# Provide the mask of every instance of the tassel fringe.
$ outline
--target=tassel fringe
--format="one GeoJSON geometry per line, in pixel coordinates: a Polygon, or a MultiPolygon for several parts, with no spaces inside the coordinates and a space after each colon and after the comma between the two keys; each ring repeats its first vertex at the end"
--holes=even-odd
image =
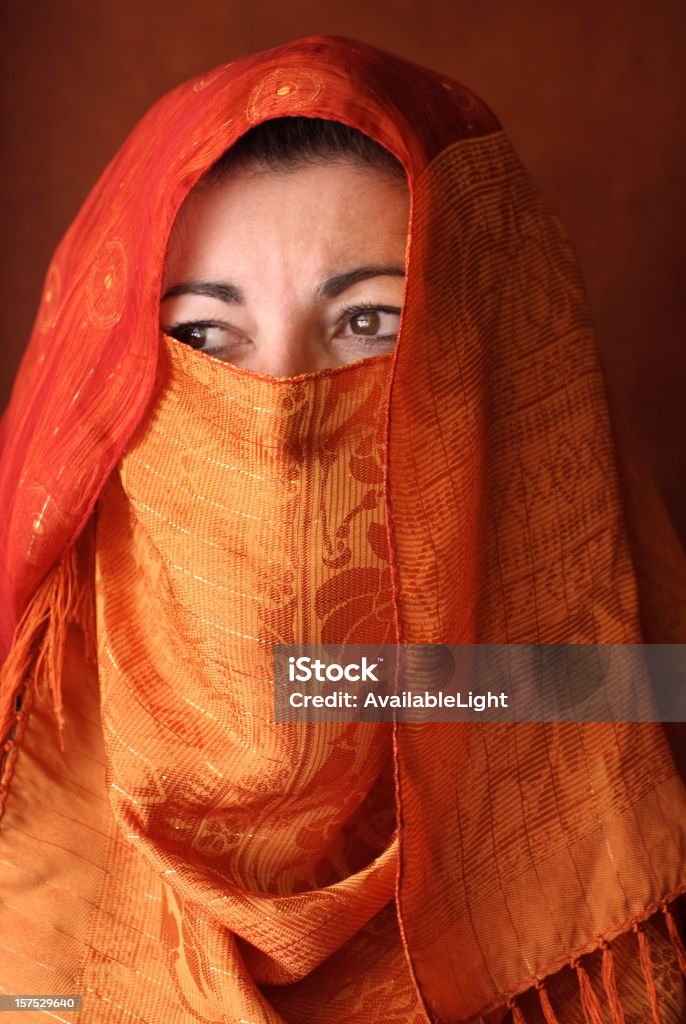
{"type": "Polygon", "coordinates": [[[28,632],[33,634],[32,639],[37,638],[37,651],[33,672],[35,691],[39,697],[46,698],[48,690],[51,695],[59,732],[60,749],[64,752],[63,735],[64,723],[62,699],[61,676],[65,643],[69,622],[74,620],[79,603],[78,580],[78,563],[75,550],[72,546],[51,575],[50,583],[45,592],[46,602],[36,610],[40,612],[32,624],[29,617],[28,632]]]}
{"type": "Polygon", "coordinates": [[[653,1024],[661,1024],[656,987],[653,973],[652,962],[650,954],[650,943],[647,935],[639,925],[635,923],[634,928],[638,941],[640,960],[641,965],[645,979],[650,1005],[653,1022],[653,1024]]]}
{"type": "Polygon", "coordinates": [[[611,1024],[625,1024],[625,1019],[616,985],[613,954],[609,945],[605,942],[602,946],[602,980],[606,995],[611,1018],[611,1024]]]}
{"type": "MultiPolygon", "coordinates": [[[[596,950],[573,954],[567,962],[576,974],[579,998],[585,1024],[627,1024],[615,970],[616,959],[610,942],[599,935],[596,950]],[[597,987],[602,984],[602,994],[597,992],[582,960],[587,956],[598,956],[602,957],[598,964],[600,978],[595,977],[597,987]]],[[[674,954],[670,969],[677,967],[686,978],[686,947],[671,905],[684,893],[677,892],[646,908],[640,919],[634,918],[620,935],[635,933],[639,949],[639,961],[650,1012],[648,1019],[651,1024],[662,1024],[660,1001],[654,968],[649,933],[644,927],[645,922],[661,911],[665,917],[667,934],[674,954]]],[[[534,988],[538,996],[541,1015],[546,1024],[562,1024],[550,999],[547,983],[554,973],[554,969],[546,980],[537,976],[526,990],[528,994],[534,988]]],[[[527,1024],[526,1014],[516,1000],[522,996],[523,986],[505,997],[511,1024],[527,1024]]],[[[469,1018],[476,1024],[486,1024],[482,1015],[477,1018],[469,1018]]]]}
{"type": "Polygon", "coordinates": [[[60,748],[64,753],[63,731],[64,727],[61,680],[67,633],[71,623],[80,626],[84,635],[86,657],[94,661],[96,644],[94,585],[94,539],[91,523],[77,543],[71,546],[38,587],[16,628],[11,650],[0,672],[0,748],[6,755],[11,752],[19,705],[26,686],[43,699],[50,693],[57,723],[60,748]]]}
{"type": "Polygon", "coordinates": [[[521,1009],[513,999],[508,1001],[508,1007],[511,1011],[512,1015],[512,1024],[527,1024],[525,1017],[521,1009]]]}
{"type": "Polygon", "coordinates": [[[546,1024],[560,1024],[559,1020],[553,1008],[545,986],[541,983],[538,983],[537,988],[541,1008],[546,1024]]]}
{"type": "Polygon", "coordinates": [[[576,971],[579,988],[580,999],[584,1015],[585,1021],[589,1024],[604,1024],[601,1008],[591,982],[590,977],[580,961],[575,961],[572,965],[576,971]]]}
{"type": "MultiPolygon", "coordinates": [[[[568,962],[576,974],[579,998],[585,1024],[627,1024],[616,976],[614,956],[611,943],[599,935],[596,950],[572,954],[568,962]],[[601,953],[600,968],[600,979],[596,979],[596,985],[602,984],[602,994],[597,992],[582,960],[587,956],[596,956],[601,953]]],[[[628,929],[619,934],[626,935],[633,930],[638,944],[639,960],[650,1011],[649,1024],[662,1024],[660,1013],[660,999],[654,969],[649,932],[644,929],[644,922],[661,911],[665,916],[667,934],[674,954],[674,964],[686,978],[686,947],[671,905],[682,893],[677,892],[646,908],[639,921],[636,917],[628,923],[628,929]]],[[[546,978],[533,978],[533,986],[538,996],[541,1015],[546,1024],[562,1024],[550,999],[546,978]]],[[[511,1024],[527,1024],[525,1013],[517,1002],[522,990],[520,989],[506,997],[506,1005],[511,1014],[511,1024]]],[[[483,1024],[481,1016],[477,1024],[483,1024]]]]}
{"type": "Polygon", "coordinates": [[[668,933],[682,974],[686,977],[686,950],[675,920],[667,903],[665,901],[662,905],[662,909],[665,916],[668,933]]]}

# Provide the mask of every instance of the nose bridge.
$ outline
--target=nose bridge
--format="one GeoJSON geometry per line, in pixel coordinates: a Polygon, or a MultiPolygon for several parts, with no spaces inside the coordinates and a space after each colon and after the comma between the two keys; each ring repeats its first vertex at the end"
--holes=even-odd
{"type": "Polygon", "coordinates": [[[310,276],[303,264],[307,261],[295,259],[286,239],[277,238],[265,254],[260,269],[260,302],[256,303],[252,353],[250,368],[258,372],[277,377],[288,377],[318,369],[321,358],[321,327],[312,305],[311,290],[305,282],[310,276]]]}
{"type": "Polygon", "coordinates": [[[292,311],[280,320],[273,319],[263,328],[257,341],[254,369],[259,372],[278,377],[293,376],[322,368],[327,364],[325,351],[315,333],[313,324],[307,316],[292,311]]]}

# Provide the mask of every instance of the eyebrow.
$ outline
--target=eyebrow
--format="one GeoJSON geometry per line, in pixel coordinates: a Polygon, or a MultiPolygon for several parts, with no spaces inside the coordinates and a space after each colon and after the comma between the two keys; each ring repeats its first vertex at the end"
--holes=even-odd
{"type": "Polygon", "coordinates": [[[227,304],[244,304],[244,294],[234,285],[227,283],[199,281],[180,283],[167,290],[163,296],[161,302],[176,296],[187,294],[199,295],[217,299],[227,304]]]}
{"type": "Polygon", "coordinates": [[[381,276],[388,276],[405,277],[404,267],[394,266],[384,266],[372,265],[357,268],[332,276],[320,284],[316,293],[318,298],[323,299],[335,298],[354,285],[362,281],[381,276]]]}
{"type": "MultiPolygon", "coordinates": [[[[317,288],[316,295],[318,299],[333,299],[354,285],[362,281],[381,276],[405,277],[404,267],[396,266],[371,265],[357,268],[334,275],[321,283],[317,288]]],[[[179,283],[167,290],[162,297],[162,301],[184,294],[194,294],[217,299],[229,305],[241,305],[245,303],[244,293],[236,286],[228,282],[197,281],[179,283]]]]}

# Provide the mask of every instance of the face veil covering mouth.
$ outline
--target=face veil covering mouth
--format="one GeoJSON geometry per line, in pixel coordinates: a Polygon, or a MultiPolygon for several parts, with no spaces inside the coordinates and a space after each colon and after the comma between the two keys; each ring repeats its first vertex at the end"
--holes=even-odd
{"type": "Polygon", "coordinates": [[[608,401],[584,288],[568,237],[522,165],[492,110],[462,84],[356,41],[319,35],[233,62],[173,90],[143,120],[98,182],[51,263],[34,331],[2,424],[0,552],[1,650],[0,984],[6,992],[81,993],[88,1024],[222,1022],[273,1024],[589,1024],[684,1020],[686,958],[678,914],[686,883],[686,800],[676,747],[660,723],[428,723],[274,724],[272,646],[279,642],[450,644],[683,642],[685,562],[659,498],[608,401]],[[406,168],[412,199],[402,323],[394,354],[294,378],[269,378],[212,359],[158,333],[162,258],[178,209],[199,178],[253,125],[282,115],[336,119],[365,132],[392,152],[406,168]]]}
{"type": "Polygon", "coordinates": [[[164,901],[202,903],[212,907],[210,945],[229,931],[252,944],[243,951],[255,980],[277,985],[300,980],[346,941],[393,898],[397,854],[392,780],[390,723],[273,723],[273,643],[393,642],[394,632],[383,495],[384,402],[391,356],[292,378],[274,379],[219,362],[163,336],[159,397],[101,496],[96,545],[96,581],[102,718],[114,816],[149,865],[165,880],[164,901]]]}

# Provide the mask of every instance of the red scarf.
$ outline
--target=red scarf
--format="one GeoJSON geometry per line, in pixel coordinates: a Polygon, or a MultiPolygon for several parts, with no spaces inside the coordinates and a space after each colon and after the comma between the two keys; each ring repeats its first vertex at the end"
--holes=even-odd
{"type": "MultiPolygon", "coordinates": [[[[83,574],[74,548],[134,433],[149,416],[159,360],[158,306],[163,253],[175,215],[192,186],[222,152],[255,123],[285,114],[335,118],[366,132],[396,155],[407,169],[412,198],[406,305],[384,404],[383,488],[395,635],[406,643],[624,643],[683,639],[683,553],[671,544],[666,519],[659,544],[647,532],[638,488],[639,462],[626,461],[624,505],[603,376],[581,278],[565,231],[537,190],[489,108],[461,84],[360,43],[333,37],[312,37],[224,66],[169,93],[139,124],[92,192],[51,263],[36,324],[3,425],[4,452],[0,472],[1,651],[7,658],[0,688],[5,744],[3,785],[40,776],[40,757],[29,770],[32,691],[42,681],[51,687],[69,746],[80,741],[69,725],[80,695],[62,705],[62,654],[67,623],[76,619],[94,637],[83,574]],[[682,560],[667,581],[665,551],[682,560]]],[[[437,1021],[462,1021],[505,1005],[534,987],[548,1020],[555,1019],[540,984],[571,962],[587,1019],[596,1021],[588,964],[603,959],[603,997],[618,1017],[621,995],[613,987],[613,942],[634,933],[638,963],[655,1020],[658,989],[647,920],[661,910],[676,970],[686,962],[669,906],[685,888],[686,798],[661,725],[512,726],[483,728],[455,725],[395,726],[392,736],[400,850],[396,894],[406,960],[424,1005],[437,1021]]],[[[120,966],[98,969],[99,1000],[105,1006],[109,984],[133,992],[121,978],[137,959],[133,946],[120,949],[120,966]]],[[[212,917],[200,900],[179,919],[202,932],[212,917]]],[[[137,854],[129,849],[117,883],[123,893],[137,854]]],[[[8,814],[21,815],[22,785],[9,791],[8,814]]],[[[246,996],[245,1010],[259,1018],[260,999],[246,996]]],[[[258,940],[247,961],[257,965],[265,952],[258,940]]]]}

